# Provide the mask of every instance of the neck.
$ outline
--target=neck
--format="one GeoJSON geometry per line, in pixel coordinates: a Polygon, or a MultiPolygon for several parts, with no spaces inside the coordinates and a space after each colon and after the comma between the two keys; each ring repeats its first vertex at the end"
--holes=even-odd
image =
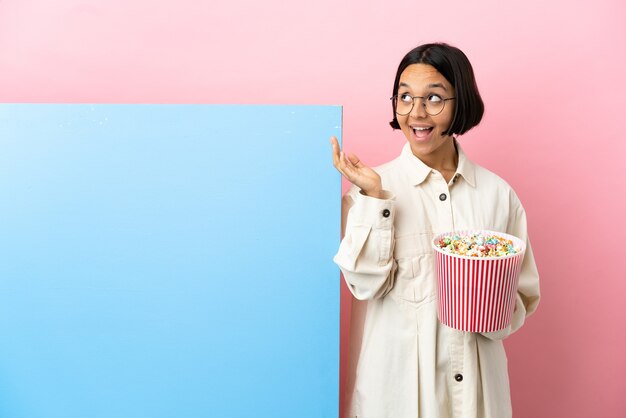
{"type": "Polygon", "coordinates": [[[456,171],[458,163],[458,153],[454,139],[450,138],[432,154],[418,156],[422,162],[431,168],[440,172],[445,178],[452,177],[456,171]]]}

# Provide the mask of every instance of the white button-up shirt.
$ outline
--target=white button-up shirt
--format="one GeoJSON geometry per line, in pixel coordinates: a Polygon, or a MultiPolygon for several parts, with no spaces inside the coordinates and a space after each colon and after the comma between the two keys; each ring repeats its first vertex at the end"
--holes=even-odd
{"type": "Polygon", "coordinates": [[[506,357],[501,339],[518,329],[536,308],[539,301],[539,278],[527,234],[525,212],[516,194],[504,180],[468,160],[457,142],[459,158],[456,173],[450,181],[415,157],[407,143],[398,158],[377,168],[382,180],[385,198],[379,199],[365,196],[354,186],[344,197],[343,206],[345,234],[334,260],[340,267],[350,290],[357,299],[366,301],[352,305],[351,359],[348,376],[348,416],[361,418],[472,417],[506,418],[512,416],[506,357]],[[432,240],[435,234],[466,229],[481,229],[505,232],[527,241],[527,248],[520,275],[516,305],[511,326],[495,333],[473,333],[454,330],[437,321],[437,291],[432,240]]]}

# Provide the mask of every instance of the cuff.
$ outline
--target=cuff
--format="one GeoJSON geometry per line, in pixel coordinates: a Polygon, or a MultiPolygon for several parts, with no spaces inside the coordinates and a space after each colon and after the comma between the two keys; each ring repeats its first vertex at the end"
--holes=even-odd
{"type": "Polygon", "coordinates": [[[374,228],[381,229],[392,229],[395,212],[395,197],[391,192],[383,190],[383,198],[381,199],[364,195],[360,190],[356,195],[354,204],[350,211],[350,217],[353,223],[370,225],[374,228]]]}

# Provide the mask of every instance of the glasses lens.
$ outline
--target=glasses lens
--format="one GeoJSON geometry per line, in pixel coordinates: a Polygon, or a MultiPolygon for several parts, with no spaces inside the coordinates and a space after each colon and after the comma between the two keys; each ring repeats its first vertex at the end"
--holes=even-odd
{"type": "Polygon", "coordinates": [[[436,95],[432,95],[425,99],[425,109],[428,114],[432,116],[438,115],[443,110],[445,103],[443,99],[436,95]]]}
{"type": "Polygon", "coordinates": [[[413,100],[411,96],[406,95],[402,95],[399,97],[394,97],[393,101],[395,109],[397,114],[403,116],[408,114],[411,112],[413,105],[413,100]]]}

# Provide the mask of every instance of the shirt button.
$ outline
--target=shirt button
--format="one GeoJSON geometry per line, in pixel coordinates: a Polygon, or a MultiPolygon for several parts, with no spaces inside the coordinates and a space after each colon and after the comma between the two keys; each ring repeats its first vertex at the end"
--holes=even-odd
{"type": "Polygon", "coordinates": [[[388,218],[390,215],[390,211],[388,209],[384,209],[382,212],[382,216],[386,218],[388,218]]]}
{"type": "Polygon", "coordinates": [[[448,196],[444,193],[443,193],[439,195],[439,199],[442,201],[445,201],[447,197],[448,196]]]}
{"type": "Polygon", "coordinates": [[[457,382],[461,382],[463,379],[463,378],[462,374],[456,374],[454,377],[454,378],[457,382]]]}

